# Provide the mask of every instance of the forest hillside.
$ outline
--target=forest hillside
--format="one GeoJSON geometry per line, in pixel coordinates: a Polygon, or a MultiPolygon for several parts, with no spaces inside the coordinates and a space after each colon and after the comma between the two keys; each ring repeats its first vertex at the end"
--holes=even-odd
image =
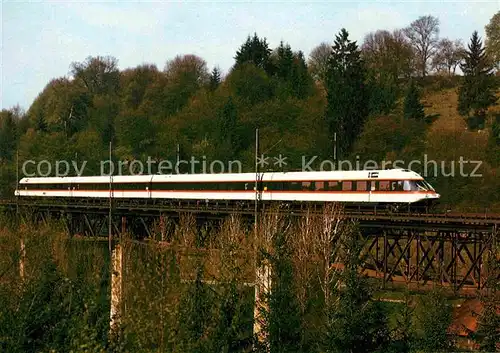
{"type": "Polygon", "coordinates": [[[442,196],[442,207],[456,211],[500,211],[500,122],[498,61],[492,54],[493,41],[486,38],[487,47],[475,31],[467,43],[437,37],[435,17],[425,16],[416,20],[406,28],[392,32],[381,30],[366,35],[363,43],[352,42],[345,28],[336,34],[333,43],[321,43],[308,56],[283,42],[274,48],[256,34],[249,36],[236,51],[234,67],[224,75],[218,67],[210,69],[202,58],[195,55],[179,55],[167,61],[163,69],[150,64],[119,70],[117,58],[96,56],[72,64],[68,76],[51,79],[26,112],[17,107],[0,112],[0,198],[10,198],[16,185],[16,165],[20,175],[98,175],[102,173],[102,162],[108,159],[110,141],[116,174],[175,173],[177,160],[184,160],[178,172],[228,172],[230,167],[241,166],[241,171],[253,171],[255,164],[255,130],[259,128],[260,150],[267,158],[261,170],[332,170],[335,155],[337,169],[409,168],[423,174],[442,196]],[[424,25],[430,26],[432,55],[423,56],[415,30],[424,25]],[[459,67],[462,75],[455,74],[459,67]]]}

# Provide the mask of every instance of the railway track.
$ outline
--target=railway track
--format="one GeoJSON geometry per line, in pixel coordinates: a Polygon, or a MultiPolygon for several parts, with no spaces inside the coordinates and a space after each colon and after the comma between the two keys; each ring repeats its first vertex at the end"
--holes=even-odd
{"type": "MultiPolygon", "coordinates": [[[[343,211],[345,216],[365,222],[386,222],[395,224],[402,223],[412,223],[416,225],[433,224],[500,226],[500,213],[468,213],[450,212],[440,213],[393,212],[383,208],[374,208],[366,209],[354,208],[347,208],[343,211]]],[[[241,205],[222,202],[177,202],[158,200],[131,200],[113,199],[113,210],[119,214],[157,215],[161,213],[193,213],[215,215],[219,215],[235,213],[245,215],[254,215],[255,210],[254,203],[246,203],[241,205]]],[[[89,199],[61,201],[48,199],[38,200],[0,200],[0,208],[13,210],[18,206],[22,209],[36,209],[45,211],[64,212],[105,213],[109,212],[109,200],[103,199],[89,199]]],[[[308,213],[323,213],[323,208],[318,205],[312,207],[302,204],[296,204],[291,206],[279,208],[278,212],[300,216],[308,213]]]]}

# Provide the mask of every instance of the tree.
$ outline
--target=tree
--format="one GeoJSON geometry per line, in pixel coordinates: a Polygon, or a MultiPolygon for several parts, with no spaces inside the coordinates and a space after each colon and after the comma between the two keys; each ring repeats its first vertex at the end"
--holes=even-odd
{"type": "Polygon", "coordinates": [[[398,81],[404,77],[409,77],[412,71],[412,65],[413,51],[410,44],[403,35],[401,30],[396,30],[392,32],[381,30],[367,34],[361,49],[363,58],[366,64],[368,71],[368,82],[370,94],[369,106],[370,110],[370,114],[389,114],[396,106],[396,101],[400,92],[398,81]]]}
{"type": "Polygon", "coordinates": [[[384,73],[377,74],[374,70],[368,70],[367,86],[369,90],[369,99],[368,104],[370,115],[390,114],[391,111],[396,108],[398,95],[400,90],[396,80],[391,75],[384,73]]]}
{"type": "Polygon", "coordinates": [[[486,50],[487,54],[491,59],[495,66],[497,70],[500,70],[500,11],[498,11],[490,20],[488,24],[485,28],[486,34],[486,50]]]}
{"type": "Polygon", "coordinates": [[[182,296],[181,301],[179,317],[178,339],[180,343],[179,351],[186,352],[208,352],[211,343],[210,326],[209,328],[210,321],[213,315],[212,308],[213,294],[209,286],[203,283],[203,265],[197,263],[196,276],[194,283],[189,284],[186,293],[182,296]]]}
{"type": "Polygon", "coordinates": [[[195,55],[190,54],[188,55],[177,55],[174,59],[167,62],[164,72],[165,72],[167,79],[166,113],[173,114],[177,112],[185,106],[190,98],[202,87],[206,86],[209,82],[210,76],[205,60],[195,55]]]}
{"type": "Polygon", "coordinates": [[[327,42],[323,42],[312,50],[309,56],[308,62],[308,66],[310,73],[312,77],[315,81],[325,82],[327,74],[328,68],[328,62],[330,55],[331,51],[331,47],[327,42]]]}
{"type": "Polygon", "coordinates": [[[289,80],[291,76],[292,72],[292,68],[294,63],[294,55],[292,50],[289,44],[285,45],[282,41],[276,51],[276,65],[275,63],[276,71],[276,75],[280,78],[284,80],[289,80]]]}
{"type": "Polygon", "coordinates": [[[313,83],[306,64],[303,53],[301,51],[294,53],[289,44],[285,44],[281,41],[280,45],[271,56],[271,61],[274,68],[274,76],[276,79],[274,81],[277,87],[277,96],[284,98],[291,96],[301,99],[305,98],[310,94],[313,83]]]}
{"type": "Polygon", "coordinates": [[[360,52],[356,43],[349,40],[347,31],[343,28],[336,37],[329,62],[328,73],[326,85],[327,95],[327,99],[326,118],[332,143],[331,146],[334,146],[333,140],[335,132],[337,135],[338,149],[340,157],[345,157],[362,128],[369,112],[367,102],[369,97],[367,88],[365,86],[366,72],[363,60],[361,59],[360,52]]]}
{"type": "MultiPolygon", "coordinates": [[[[116,126],[120,124],[115,124],[120,110],[120,107],[117,95],[112,94],[110,95],[102,95],[94,96],[91,109],[89,109],[89,125],[93,126],[100,134],[103,142],[105,146],[111,142],[115,143],[116,133],[116,129],[124,128],[121,126],[116,126]]],[[[122,113],[126,115],[133,113],[126,110],[122,113]]]]}
{"type": "Polygon", "coordinates": [[[221,81],[221,72],[219,68],[218,67],[214,67],[210,75],[209,82],[209,87],[211,91],[213,91],[220,85],[221,81]]]}
{"type": "Polygon", "coordinates": [[[294,54],[290,81],[292,85],[292,91],[294,96],[299,99],[303,99],[311,94],[311,90],[313,86],[313,82],[308,70],[308,69],[302,50],[294,54]]]}
{"type": "Polygon", "coordinates": [[[488,62],[482,42],[476,30],[471,36],[471,41],[466,52],[464,62],[460,66],[464,74],[464,78],[458,93],[458,112],[463,116],[468,118],[471,111],[473,115],[472,119],[468,119],[470,128],[474,128],[483,125],[487,109],[496,103],[497,99],[495,93],[497,85],[492,74],[492,66],[488,62]]]}
{"type": "Polygon", "coordinates": [[[492,125],[492,133],[490,136],[491,139],[494,143],[494,145],[499,146],[500,146],[500,113],[497,113],[492,125]]]}
{"type": "Polygon", "coordinates": [[[402,77],[409,77],[412,71],[412,59],[414,54],[411,45],[404,36],[402,30],[396,30],[392,32],[384,30],[381,30],[367,34],[361,47],[362,56],[366,63],[368,68],[372,70],[379,76],[391,76],[392,80],[396,80],[402,77]]]}
{"type": "Polygon", "coordinates": [[[430,352],[441,351],[449,347],[450,344],[447,332],[452,320],[452,310],[443,293],[437,290],[434,290],[422,297],[421,297],[417,305],[417,323],[420,333],[417,344],[424,352],[430,352]]]}
{"type": "Polygon", "coordinates": [[[474,336],[478,340],[480,341],[480,351],[493,352],[497,351],[500,342],[500,334],[499,330],[500,324],[500,300],[492,294],[487,298],[481,301],[484,307],[478,319],[478,329],[474,336]]]}
{"type": "Polygon", "coordinates": [[[235,58],[236,62],[235,69],[245,63],[251,62],[257,67],[265,70],[267,74],[271,75],[273,72],[272,65],[270,65],[270,60],[271,51],[265,38],[261,40],[255,32],[253,37],[248,36],[247,40],[240,48],[237,52],[235,58]]]}
{"type": "Polygon", "coordinates": [[[255,66],[252,62],[248,62],[240,65],[232,71],[226,80],[230,90],[235,96],[242,99],[251,105],[264,102],[272,96],[272,87],[268,76],[264,70],[255,66]]]}
{"type": "Polygon", "coordinates": [[[148,87],[154,83],[159,73],[156,65],[144,64],[132,69],[125,70],[120,74],[121,78],[121,88],[124,103],[127,108],[136,109],[141,105],[148,87]]]}
{"type": "Polygon", "coordinates": [[[128,158],[139,157],[143,154],[147,153],[149,147],[154,144],[156,131],[152,123],[149,118],[128,113],[122,113],[117,116],[116,133],[117,143],[123,151],[122,158],[128,158]]]}
{"type": "Polygon", "coordinates": [[[209,74],[205,60],[193,54],[189,54],[185,55],[177,55],[174,59],[167,61],[164,71],[169,81],[175,82],[184,81],[184,80],[193,85],[200,87],[208,82],[209,78],[209,74]]]}
{"type": "Polygon", "coordinates": [[[14,120],[14,115],[11,111],[7,110],[2,110],[0,113],[0,162],[3,160],[11,160],[14,155],[15,150],[17,142],[16,123],[14,120]]]}
{"type": "Polygon", "coordinates": [[[414,309],[412,305],[412,301],[409,292],[405,292],[404,301],[396,319],[397,325],[393,333],[394,337],[391,346],[392,350],[396,353],[408,353],[411,351],[412,341],[414,337],[413,324],[413,317],[414,309]]]}
{"type": "Polygon", "coordinates": [[[74,78],[81,81],[91,94],[98,94],[115,93],[119,87],[119,78],[120,74],[118,68],[118,61],[116,58],[109,56],[104,57],[98,56],[96,57],[89,57],[83,62],[75,62],[71,64],[71,72],[74,78]]]}
{"type": "Polygon", "coordinates": [[[269,303],[268,324],[269,342],[270,352],[274,353],[297,352],[301,351],[300,347],[302,330],[301,329],[302,325],[300,311],[296,295],[292,257],[293,254],[288,236],[282,232],[275,235],[274,244],[275,250],[270,259],[272,270],[271,290],[268,301],[269,303]]]}
{"type": "Polygon", "coordinates": [[[88,109],[91,105],[91,95],[85,86],[78,80],[71,81],[66,78],[58,78],[50,81],[35,100],[30,108],[28,112],[29,119],[36,130],[43,132],[62,132],[68,138],[78,131],[84,128],[87,122],[88,109]]]}
{"type": "Polygon", "coordinates": [[[486,272],[485,285],[486,291],[478,294],[482,305],[482,310],[476,314],[478,317],[478,330],[470,336],[480,342],[480,351],[493,352],[498,351],[500,344],[500,298],[499,294],[500,288],[500,281],[497,280],[500,273],[500,262],[498,258],[500,254],[500,246],[496,241],[493,247],[488,250],[486,255],[487,259],[485,263],[486,272]]]}
{"type": "Polygon", "coordinates": [[[412,79],[405,98],[404,105],[404,118],[407,119],[424,120],[425,116],[424,107],[420,100],[420,94],[416,85],[412,79]]]}
{"type": "Polygon", "coordinates": [[[216,157],[219,159],[230,158],[234,156],[236,152],[238,143],[236,134],[237,122],[237,110],[232,98],[230,96],[218,115],[216,137],[216,144],[218,147],[218,154],[216,157]]]}
{"type": "Polygon", "coordinates": [[[327,352],[357,352],[369,352],[384,351],[389,342],[389,335],[387,321],[379,302],[374,301],[372,297],[372,291],[365,275],[360,274],[362,242],[359,230],[354,226],[341,236],[342,254],[341,261],[343,268],[340,278],[343,288],[333,288],[331,292],[335,294],[327,306],[327,352]]]}
{"type": "Polygon", "coordinates": [[[442,38],[437,45],[436,53],[432,61],[432,66],[439,72],[444,72],[448,75],[454,75],[457,67],[463,59],[465,53],[465,49],[461,41],[461,40],[452,41],[446,38],[442,38]]]}
{"type": "Polygon", "coordinates": [[[438,42],[439,28],[439,22],[438,18],[429,15],[427,16],[422,16],[410,24],[410,26],[404,29],[404,32],[416,52],[417,60],[417,67],[424,78],[427,74],[427,66],[429,61],[435,54],[438,42]]]}

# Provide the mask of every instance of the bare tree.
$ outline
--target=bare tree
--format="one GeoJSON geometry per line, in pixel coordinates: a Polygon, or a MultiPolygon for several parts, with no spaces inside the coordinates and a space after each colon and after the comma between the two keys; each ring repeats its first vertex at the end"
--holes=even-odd
{"type": "Polygon", "coordinates": [[[363,44],[361,48],[364,59],[370,67],[380,72],[383,71],[391,74],[396,78],[408,76],[412,70],[413,49],[401,30],[396,30],[392,32],[384,30],[374,31],[365,36],[363,44]]]}
{"type": "Polygon", "coordinates": [[[205,84],[208,82],[210,75],[205,60],[195,55],[190,54],[186,55],[179,55],[167,62],[164,70],[168,79],[174,81],[181,80],[189,77],[189,80],[194,82],[200,86],[205,84]]]}
{"type": "Polygon", "coordinates": [[[334,283],[338,280],[338,272],[341,270],[335,265],[340,255],[339,252],[340,251],[339,240],[347,230],[346,221],[343,208],[337,205],[329,205],[325,210],[321,220],[323,221],[322,227],[318,230],[314,240],[314,249],[318,257],[318,277],[325,303],[329,305],[332,299],[332,289],[338,287],[338,283],[334,283]]]}
{"type": "Polygon", "coordinates": [[[425,77],[427,73],[427,66],[430,59],[435,55],[438,42],[439,28],[439,22],[438,18],[429,15],[427,16],[422,16],[410,24],[410,26],[404,29],[404,32],[414,49],[417,57],[417,67],[423,77],[425,77]]]}
{"type": "Polygon", "coordinates": [[[309,56],[308,65],[311,75],[315,79],[313,80],[324,82],[327,74],[328,66],[328,62],[332,49],[330,44],[323,42],[312,50],[309,56]]]}
{"type": "Polygon", "coordinates": [[[500,10],[490,19],[489,23],[485,26],[486,36],[486,42],[485,40],[486,50],[487,54],[494,64],[497,71],[500,71],[500,10]]]}
{"type": "Polygon", "coordinates": [[[465,49],[463,44],[461,40],[452,41],[446,38],[440,40],[437,46],[437,50],[435,55],[432,60],[432,65],[435,70],[439,72],[444,72],[449,75],[454,75],[457,67],[462,61],[465,54],[465,49]]]}

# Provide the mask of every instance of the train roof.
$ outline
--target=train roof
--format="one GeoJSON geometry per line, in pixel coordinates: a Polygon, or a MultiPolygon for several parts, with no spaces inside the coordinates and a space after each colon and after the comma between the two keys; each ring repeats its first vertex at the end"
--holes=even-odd
{"type": "MultiPolygon", "coordinates": [[[[21,179],[19,184],[58,184],[91,183],[124,183],[189,182],[254,182],[256,178],[256,173],[223,173],[219,174],[161,174],[147,175],[125,176],[100,176],[68,177],[30,177],[21,179]]],[[[259,173],[259,179],[263,181],[292,181],[315,180],[375,180],[379,179],[388,180],[423,180],[422,176],[413,171],[405,169],[391,169],[389,170],[376,170],[342,171],[280,172],[267,172],[259,173]]]]}

